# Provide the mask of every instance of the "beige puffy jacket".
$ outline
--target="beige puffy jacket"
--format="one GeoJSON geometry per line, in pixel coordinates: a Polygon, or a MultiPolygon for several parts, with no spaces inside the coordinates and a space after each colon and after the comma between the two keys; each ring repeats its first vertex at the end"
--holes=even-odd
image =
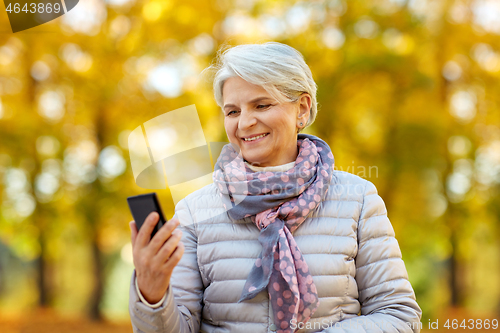
{"type": "MultiPolygon", "coordinates": [[[[421,311],[415,298],[392,226],[387,216],[386,208],[373,183],[350,173],[336,170],[325,200],[308,217],[293,234],[296,241],[308,265],[318,292],[320,304],[312,318],[303,326],[292,323],[297,332],[420,332],[421,311]]],[[[258,240],[259,231],[249,218],[233,221],[224,209],[216,187],[211,184],[186,197],[177,204],[175,215],[181,222],[185,252],[179,264],[174,270],[166,299],[159,308],[154,309],[141,302],[135,288],[135,270],[131,280],[129,310],[134,332],[212,332],[262,333],[277,331],[268,295],[265,290],[252,299],[241,303],[237,303],[248,275],[261,251],[261,246],[258,240]]]]}

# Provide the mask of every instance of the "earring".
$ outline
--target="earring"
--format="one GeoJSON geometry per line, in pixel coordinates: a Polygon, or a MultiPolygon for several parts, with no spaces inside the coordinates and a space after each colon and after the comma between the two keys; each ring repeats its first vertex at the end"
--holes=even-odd
{"type": "Polygon", "coordinates": [[[300,126],[303,126],[303,123],[301,121],[300,126]]]}

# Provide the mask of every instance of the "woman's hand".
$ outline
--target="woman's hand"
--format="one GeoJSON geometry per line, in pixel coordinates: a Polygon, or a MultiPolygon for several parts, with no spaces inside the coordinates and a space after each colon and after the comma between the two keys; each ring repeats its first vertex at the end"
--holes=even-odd
{"type": "Polygon", "coordinates": [[[135,221],[129,223],[131,234],[133,250],[133,260],[136,270],[137,281],[140,291],[145,299],[152,304],[156,303],[162,299],[168,288],[172,272],[174,268],[180,260],[184,252],[184,244],[180,242],[182,231],[175,229],[179,224],[178,220],[172,219],[162,226],[150,241],[150,236],[159,219],[158,213],[151,212],[138,233],[135,221]]]}

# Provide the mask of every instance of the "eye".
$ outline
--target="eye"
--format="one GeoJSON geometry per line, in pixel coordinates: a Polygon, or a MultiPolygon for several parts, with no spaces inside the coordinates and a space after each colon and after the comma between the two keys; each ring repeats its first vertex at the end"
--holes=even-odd
{"type": "Polygon", "coordinates": [[[269,107],[272,105],[270,104],[268,105],[259,105],[256,107],[262,109],[265,108],[269,107]]]}
{"type": "Polygon", "coordinates": [[[233,113],[237,113],[239,111],[233,110],[231,112],[230,110],[227,114],[227,116],[229,116],[233,114],[233,113]]]}

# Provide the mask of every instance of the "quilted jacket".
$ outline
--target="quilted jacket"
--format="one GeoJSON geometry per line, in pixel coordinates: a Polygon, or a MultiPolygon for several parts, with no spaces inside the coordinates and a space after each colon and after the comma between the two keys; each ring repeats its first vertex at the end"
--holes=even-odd
{"type": "MultiPolygon", "coordinates": [[[[299,332],[420,332],[421,310],[416,300],[384,202],[371,182],[349,173],[335,170],[326,198],[293,233],[295,239],[308,265],[318,292],[320,303],[318,308],[306,325],[291,324],[299,332]]],[[[135,288],[135,270],[132,276],[130,287],[129,311],[134,332],[173,332],[177,333],[198,332],[220,333],[225,332],[252,333],[275,332],[277,328],[273,321],[272,309],[266,289],[250,300],[237,303],[248,275],[262,248],[258,240],[259,231],[249,218],[233,221],[224,209],[216,187],[210,184],[186,197],[177,204],[175,215],[180,221],[185,252],[180,262],[173,272],[166,299],[159,308],[151,308],[140,301],[135,288]]]]}

